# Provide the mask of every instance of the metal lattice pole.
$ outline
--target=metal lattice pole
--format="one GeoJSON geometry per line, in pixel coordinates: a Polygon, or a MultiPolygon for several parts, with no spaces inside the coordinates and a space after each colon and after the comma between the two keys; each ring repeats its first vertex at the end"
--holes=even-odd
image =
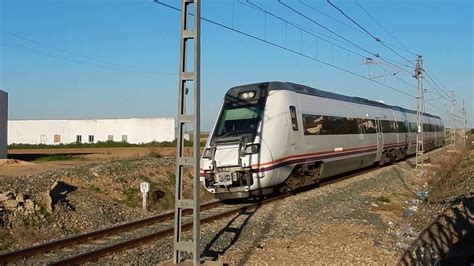
{"type": "Polygon", "coordinates": [[[176,181],[175,198],[175,214],[174,245],[173,262],[176,264],[182,261],[182,252],[187,252],[192,254],[193,265],[198,265],[200,262],[200,182],[199,178],[200,156],[200,22],[201,18],[200,7],[200,0],[182,0],[181,21],[180,54],[179,89],[178,102],[177,129],[176,181]],[[192,241],[187,241],[183,240],[183,218],[182,214],[184,209],[192,209],[193,213],[193,224],[192,241]],[[184,190],[185,168],[188,167],[192,168],[192,199],[186,199],[183,194],[184,190]],[[184,144],[187,124],[191,124],[194,130],[192,133],[193,138],[192,156],[185,155],[184,144]],[[192,108],[186,108],[186,96],[191,86],[193,91],[192,108]],[[193,54],[187,52],[188,49],[193,49],[193,54]],[[194,111],[190,115],[186,112],[190,110],[194,111]],[[192,69],[187,68],[192,65],[192,69]]]}
{"type": "Polygon", "coordinates": [[[454,91],[450,91],[451,93],[451,109],[450,111],[452,119],[452,124],[453,122],[451,137],[451,142],[453,146],[453,150],[456,150],[456,142],[457,126],[455,112],[455,104],[456,100],[455,99],[455,95],[454,91]]]}
{"type": "Polygon", "coordinates": [[[416,150],[416,168],[423,168],[424,152],[423,123],[423,118],[425,110],[424,101],[423,75],[423,59],[420,54],[417,59],[416,67],[415,72],[415,76],[417,80],[417,89],[418,91],[416,99],[417,99],[417,129],[416,150]]]}
{"type": "Polygon", "coordinates": [[[465,108],[464,99],[463,102],[463,106],[462,110],[463,114],[463,140],[464,138],[463,143],[466,148],[467,146],[467,133],[468,128],[467,127],[467,113],[465,108]]]}

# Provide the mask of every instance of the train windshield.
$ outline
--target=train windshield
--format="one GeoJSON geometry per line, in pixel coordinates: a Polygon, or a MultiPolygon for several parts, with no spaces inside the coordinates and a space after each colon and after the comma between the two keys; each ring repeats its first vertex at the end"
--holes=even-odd
{"type": "Polygon", "coordinates": [[[215,133],[215,137],[222,138],[229,137],[233,137],[243,135],[249,135],[253,136],[256,132],[258,124],[260,120],[262,109],[262,107],[258,105],[251,105],[247,106],[240,106],[236,107],[230,106],[225,106],[219,121],[217,125],[217,129],[215,133]]]}

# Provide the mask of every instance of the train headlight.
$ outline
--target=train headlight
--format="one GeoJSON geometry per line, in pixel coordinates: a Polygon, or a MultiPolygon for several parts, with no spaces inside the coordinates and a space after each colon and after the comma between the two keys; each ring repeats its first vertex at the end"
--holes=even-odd
{"type": "Polygon", "coordinates": [[[212,150],[209,148],[205,149],[205,150],[203,154],[203,158],[210,159],[212,156],[212,150]]]}
{"type": "Polygon", "coordinates": [[[254,98],[256,94],[256,92],[254,91],[251,91],[247,92],[243,92],[239,94],[239,98],[245,100],[249,100],[254,98]]]}
{"type": "Polygon", "coordinates": [[[245,154],[254,154],[258,153],[260,149],[260,145],[258,144],[249,144],[251,145],[247,145],[244,151],[245,154]]]}

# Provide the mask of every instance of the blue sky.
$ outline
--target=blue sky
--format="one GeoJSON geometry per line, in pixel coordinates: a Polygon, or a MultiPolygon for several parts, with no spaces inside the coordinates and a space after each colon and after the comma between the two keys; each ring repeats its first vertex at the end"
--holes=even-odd
{"type": "MultiPolygon", "coordinates": [[[[0,87],[9,93],[9,119],[24,119],[102,118],[175,116],[177,97],[179,46],[179,13],[148,0],[0,0],[0,87]]],[[[400,47],[399,41],[412,52],[422,54],[428,71],[442,89],[454,91],[460,104],[464,99],[472,126],[473,94],[473,1],[349,1],[333,0],[333,2],[371,33],[393,46],[400,47]],[[361,5],[398,40],[393,39],[356,4],[361,5]]],[[[202,26],[202,129],[210,130],[224,94],[231,86],[269,80],[291,81],[338,93],[363,97],[409,108],[415,108],[414,99],[365,79],[340,71],[309,59],[221,28],[203,21],[202,26]]],[[[385,75],[374,80],[414,95],[416,80],[402,71],[396,75],[402,82],[382,72],[380,65],[393,73],[398,71],[383,64],[367,66],[361,64],[362,58],[323,40],[323,38],[367,57],[374,57],[365,51],[346,43],[337,36],[293,12],[276,1],[250,0],[287,20],[319,33],[317,38],[272,17],[242,4],[246,0],[203,0],[202,16],[291,49],[345,69],[366,77],[385,75]]],[[[284,0],[283,2],[368,51],[379,54],[407,69],[408,62],[369,37],[325,1],[297,0],[284,0]]],[[[427,105],[428,112],[445,117],[445,100],[431,100],[438,108],[427,105]]],[[[416,56],[401,49],[392,48],[408,60],[415,60],[416,56]]],[[[425,83],[429,100],[439,98],[435,90],[425,83]]],[[[179,6],[179,1],[162,0],[172,5],[179,6]]]]}

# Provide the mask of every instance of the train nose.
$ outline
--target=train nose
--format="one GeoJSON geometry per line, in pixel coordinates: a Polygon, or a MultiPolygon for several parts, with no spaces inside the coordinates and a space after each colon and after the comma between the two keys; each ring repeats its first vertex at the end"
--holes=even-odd
{"type": "Polygon", "coordinates": [[[217,167],[226,167],[239,166],[240,153],[239,149],[239,145],[229,145],[227,146],[219,146],[216,148],[215,155],[214,159],[217,167]]]}
{"type": "Polygon", "coordinates": [[[249,167],[251,168],[253,172],[255,172],[259,173],[264,167],[266,165],[273,161],[273,157],[271,151],[269,147],[266,143],[265,141],[260,141],[259,144],[259,150],[258,152],[254,154],[250,154],[242,158],[242,163],[245,167],[249,167]]]}

